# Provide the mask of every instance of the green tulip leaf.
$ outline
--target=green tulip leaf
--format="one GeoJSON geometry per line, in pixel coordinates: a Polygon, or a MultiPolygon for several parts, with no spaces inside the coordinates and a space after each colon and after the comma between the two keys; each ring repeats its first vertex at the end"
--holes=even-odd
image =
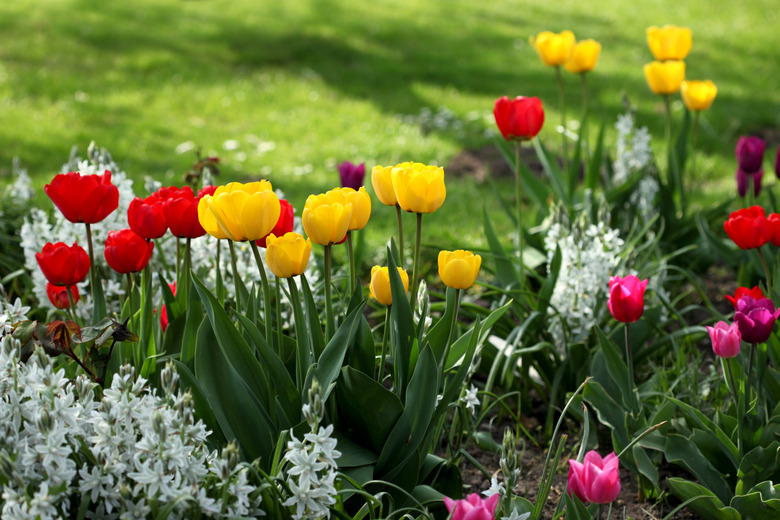
{"type": "Polygon", "coordinates": [[[732,496],[731,488],[727,483],[724,476],[707,460],[693,441],[678,434],[669,434],[666,439],[666,443],[664,452],[667,460],[671,463],[677,464],[683,467],[696,477],[703,485],[717,496],[721,502],[727,502],[732,496]]]}
{"type": "Polygon", "coordinates": [[[770,481],[763,481],[752,488],[746,494],[734,496],[731,501],[730,506],[737,510],[742,516],[742,520],[761,520],[780,517],[780,484],[775,485],[770,481]]]}
{"type": "Polygon", "coordinates": [[[307,322],[308,324],[308,334],[311,344],[311,349],[315,359],[319,358],[325,348],[326,344],[318,309],[313,297],[312,292],[304,274],[299,277],[303,294],[307,322]]]}
{"type": "Polygon", "coordinates": [[[725,506],[719,498],[704,486],[681,478],[668,478],[667,482],[673,494],[682,501],[687,503],[687,507],[704,520],[742,520],[740,513],[732,507],[725,506]]]}
{"type": "Polygon", "coordinates": [[[607,123],[606,118],[602,123],[600,128],[595,147],[588,163],[585,178],[585,189],[595,190],[598,186],[601,177],[601,170],[604,163],[604,142],[605,130],[607,123]]]}
{"type": "Polygon", "coordinates": [[[551,181],[550,183],[557,200],[564,202],[569,202],[566,190],[566,184],[561,171],[555,163],[549,159],[549,154],[544,146],[538,138],[531,140],[543,170],[551,181]]]}
{"type": "Polygon", "coordinates": [[[744,494],[747,490],[752,488],[760,482],[767,480],[776,480],[780,479],[780,443],[774,441],[766,447],[759,446],[753,449],[749,452],[741,459],[737,475],[739,480],[735,489],[735,494],[738,495],[744,494]]]}
{"type": "Polygon", "coordinates": [[[505,288],[512,288],[516,289],[520,286],[520,281],[516,270],[513,263],[505,252],[495,232],[486,207],[483,207],[483,217],[485,233],[491,253],[495,263],[495,272],[501,286],[505,288]]]}
{"type": "Polygon", "coordinates": [[[411,363],[415,334],[414,321],[410,304],[394,259],[388,248],[387,257],[389,278],[392,297],[392,304],[390,308],[390,350],[393,360],[394,390],[403,401],[413,368],[411,363]]]}
{"type": "Polygon", "coordinates": [[[572,496],[567,493],[564,495],[566,506],[566,520],[591,520],[595,517],[589,512],[587,507],[583,503],[577,496],[572,496]]]}
{"type": "Polygon", "coordinates": [[[221,446],[224,446],[227,442],[214,412],[209,403],[206,395],[201,385],[192,371],[188,366],[174,359],[173,362],[181,379],[182,386],[190,391],[192,395],[195,410],[197,415],[205,424],[208,429],[212,432],[207,439],[207,443],[211,449],[217,449],[221,446]]]}
{"type": "Polygon", "coordinates": [[[669,402],[674,403],[682,412],[693,428],[697,427],[702,430],[712,432],[717,438],[722,454],[726,456],[734,468],[739,467],[738,456],[738,448],[730,438],[718,425],[697,409],[675,398],[668,398],[669,402]]]}

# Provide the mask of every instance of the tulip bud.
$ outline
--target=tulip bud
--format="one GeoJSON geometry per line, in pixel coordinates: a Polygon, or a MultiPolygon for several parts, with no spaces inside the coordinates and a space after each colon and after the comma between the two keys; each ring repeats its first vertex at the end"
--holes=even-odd
{"type": "Polygon", "coordinates": [[[728,219],[724,224],[724,229],[729,237],[734,241],[736,245],[742,249],[748,249],[759,248],[773,239],[773,226],[765,216],[765,212],[761,206],[751,206],[731,213],[728,219]]]}
{"type": "Polygon", "coordinates": [[[273,274],[279,278],[288,278],[302,274],[307,267],[311,251],[311,239],[304,239],[302,235],[294,232],[289,232],[280,237],[276,237],[273,233],[268,236],[266,242],[267,246],[266,257],[266,262],[273,274]]]}
{"type": "Polygon", "coordinates": [[[780,148],[779,146],[776,155],[776,159],[774,165],[774,169],[777,177],[780,179],[780,148]]]}
{"type": "MultiPolygon", "coordinates": [[[[67,286],[56,286],[48,282],[47,281],[46,291],[50,302],[58,309],[65,309],[70,308],[70,301],[67,292],[67,286]]],[[[79,295],[78,288],[75,284],[70,287],[74,305],[79,302],[79,295]]]]}
{"type": "Polygon", "coordinates": [[[307,198],[302,216],[302,221],[305,233],[314,243],[325,246],[341,243],[344,239],[349,228],[353,207],[348,201],[345,194],[339,188],[323,194],[311,195],[307,198]]]}
{"type": "Polygon", "coordinates": [[[525,97],[519,96],[513,99],[504,96],[496,99],[494,106],[494,116],[498,127],[504,139],[523,141],[533,139],[539,132],[543,125],[545,116],[541,99],[534,97],[525,97]]]}
{"type": "Polygon", "coordinates": [[[471,252],[462,250],[450,251],[443,250],[439,254],[438,259],[439,275],[445,285],[452,288],[459,289],[468,289],[475,281],[481,265],[481,255],[475,255],[471,252]]]}
{"type": "Polygon", "coordinates": [[[352,231],[362,229],[367,223],[371,214],[371,199],[365,188],[361,186],[358,190],[347,187],[341,189],[346,196],[347,202],[352,204],[352,212],[348,230],[352,231]]]}
{"type": "Polygon", "coordinates": [[[756,197],[760,194],[761,188],[762,186],[763,170],[752,174],[745,173],[745,172],[738,168],[736,175],[736,180],[738,195],[743,198],[744,198],[747,193],[749,185],[753,184],[753,192],[756,197]]]}
{"type": "Polygon", "coordinates": [[[101,175],[83,175],[77,172],[56,175],[50,184],[45,185],[44,190],[66,219],[75,223],[96,223],[103,220],[118,207],[119,194],[118,188],[111,183],[111,172],[107,170],[101,175]]]}
{"type": "MultiPolygon", "coordinates": [[[[388,305],[392,305],[392,294],[390,284],[389,271],[388,267],[381,267],[377,265],[371,269],[370,293],[371,297],[375,298],[380,304],[388,305]]],[[[399,267],[398,271],[405,291],[408,291],[409,281],[408,275],[406,271],[399,267]]]]}
{"type": "Polygon", "coordinates": [[[158,195],[154,194],[144,199],[138,197],[134,198],[131,202],[128,209],[128,223],[130,228],[138,235],[143,238],[148,240],[155,239],[162,237],[168,229],[168,225],[165,216],[163,201],[158,195]]]}
{"type": "Polygon", "coordinates": [[[766,143],[763,139],[753,136],[744,136],[739,138],[735,151],[739,169],[748,174],[758,173],[762,166],[766,143]]]}
{"type": "Polygon", "coordinates": [[[106,237],[104,255],[107,262],[112,269],[118,273],[124,274],[134,272],[140,272],[147,264],[152,254],[154,247],[154,242],[145,240],[131,229],[125,229],[118,231],[110,231],[106,237]]]}
{"type": "Polygon", "coordinates": [[[636,321],[642,316],[644,309],[644,293],[649,280],[640,281],[635,275],[629,275],[623,278],[616,276],[611,277],[609,281],[609,292],[608,309],[615,319],[624,323],[631,323],[636,321]]]}
{"type": "Polygon", "coordinates": [[[733,323],[729,326],[726,322],[720,321],[713,327],[708,326],[706,327],[712,342],[712,347],[715,354],[722,358],[731,358],[737,356],[740,350],[742,336],[740,332],[738,323],[733,323]]]}
{"type": "Polygon", "coordinates": [[[358,165],[354,164],[349,161],[345,161],[338,165],[338,169],[342,187],[348,187],[357,190],[363,186],[365,174],[365,164],[361,163],[358,165]]]}
{"type": "Polygon", "coordinates": [[[90,260],[85,250],[75,243],[70,247],[60,241],[54,244],[50,243],[45,244],[41,252],[34,255],[46,279],[52,284],[58,286],[73,286],[85,279],[90,269],[90,260]]]}
{"type": "Polygon", "coordinates": [[[493,520],[495,516],[495,511],[500,495],[498,492],[483,500],[477,493],[472,493],[464,499],[458,500],[453,500],[447,496],[443,497],[444,504],[451,515],[451,520],[493,520]]]}
{"type": "Polygon", "coordinates": [[[621,487],[619,477],[619,460],[613,451],[603,459],[596,451],[592,450],[585,455],[582,463],[570,458],[567,491],[569,495],[576,495],[582,502],[597,504],[607,504],[615,501],[619,495],[621,487]]]}
{"type": "Polygon", "coordinates": [[[372,184],[375,194],[382,204],[390,206],[396,206],[397,202],[391,172],[394,167],[390,166],[374,166],[372,169],[372,184]]]}
{"type": "Polygon", "coordinates": [[[717,88],[711,80],[703,81],[683,81],[681,85],[681,93],[684,104],[690,111],[700,111],[709,109],[713,102],[717,94],[717,88]]]}
{"type": "Polygon", "coordinates": [[[761,299],[765,297],[760,287],[754,286],[753,288],[749,289],[745,287],[741,287],[737,288],[733,296],[729,295],[725,295],[725,298],[733,305],[736,311],[737,301],[743,296],[748,295],[757,300],[761,299]]]}

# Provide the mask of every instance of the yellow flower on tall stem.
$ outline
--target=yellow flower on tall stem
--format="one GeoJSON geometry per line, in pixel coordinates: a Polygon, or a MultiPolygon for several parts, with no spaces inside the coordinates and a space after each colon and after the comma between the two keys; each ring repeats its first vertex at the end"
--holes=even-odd
{"type": "Polygon", "coordinates": [[[348,251],[350,270],[349,289],[350,294],[357,285],[356,280],[356,270],[352,236],[352,232],[363,229],[367,224],[371,214],[371,197],[362,185],[358,190],[347,187],[340,188],[345,195],[348,202],[352,204],[352,213],[346,236],[348,251]]]}
{"type": "Polygon", "coordinates": [[[404,240],[402,216],[402,208],[398,205],[393,184],[392,175],[392,171],[395,166],[383,166],[379,165],[372,168],[372,186],[377,197],[382,204],[389,206],[394,206],[396,210],[398,233],[398,257],[397,261],[399,266],[404,266],[404,240]]]}
{"type": "Polygon", "coordinates": [[[570,58],[564,63],[564,67],[570,72],[576,74],[580,74],[582,87],[583,113],[587,113],[587,104],[588,100],[587,89],[587,73],[594,69],[598,61],[602,47],[600,43],[592,39],[588,39],[577,42],[574,46],[570,58]]]}
{"type": "MultiPolygon", "coordinates": [[[[386,358],[388,337],[390,324],[390,307],[393,302],[390,280],[390,272],[388,267],[382,267],[375,265],[371,271],[371,278],[369,286],[371,297],[376,299],[379,303],[387,306],[385,315],[385,319],[381,352],[381,358],[379,376],[380,383],[383,378],[386,358]]],[[[403,268],[398,267],[398,273],[405,291],[408,291],[409,283],[408,273],[403,268]]]]}
{"type": "Polygon", "coordinates": [[[692,146],[691,175],[695,175],[696,153],[696,148],[698,132],[700,112],[710,108],[717,94],[717,86],[710,80],[692,80],[690,81],[683,81],[681,87],[681,93],[683,101],[688,110],[693,111],[694,115],[692,146]]]}
{"type": "Polygon", "coordinates": [[[446,197],[446,189],[444,181],[444,171],[442,167],[417,163],[404,163],[392,169],[392,177],[394,189],[399,206],[405,211],[416,213],[417,221],[413,269],[412,288],[409,295],[411,308],[413,313],[416,305],[416,294],[418,285],[419,261],[421,242],[422,217],[423,213],[431,213],[440,208],[446,197]]]}
{"type": "Polygon", "coordinates": [[[443,283],[448,287],[456,290],[455,307],[455,312],[450,327],[446,345],[448,350],[456,327],[462,291],[471,287],[475,281],[481,266],[481,255],[476,255],[469,251],[461,250],[450,251],[441,250],[438,256],[438,267],[439,275],[443,283]]]}

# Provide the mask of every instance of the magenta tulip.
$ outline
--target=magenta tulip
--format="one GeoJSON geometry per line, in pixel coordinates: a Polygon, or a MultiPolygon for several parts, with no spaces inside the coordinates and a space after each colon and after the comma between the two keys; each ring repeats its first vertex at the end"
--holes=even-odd
{"type": "Polygon", "coordinates": [[[738,325],[742,338],[747,342],[755,344],[761,343],[767,340],[771,334],[776,320],[780,314],[780,309],[776,309],[772,301],[768,298],[755,299],[748,295],[744,295],[737,302],[734,320],[738,325]]]}
{"type": "Polygon", "coordinates": [[[454,500],[445,496],[443,499],[448,512],[452,513],[451,520],[493,520],[497,503],[500,496],[497,492],[488,498],[483,500],[477,493],[469,494],[466,499],[454,500]]]}
{"type": "Polygon", "coordinates": [[[738,141],[735,152],[739,168],[747,174],[757,173],[761,169],[766,143],[762,138],[751,136],[750,137],[742,136],[738,141]]]}
{"type": "Polygon", "coordinates": [[[573,459],[569,460],[569,469],[567,493],[575,495],[584,502],[598,504],[607,504],[616,500],[620,492],[621,488],[619,477],[619,460],[613,451],[603,459],[596,451],[592,450],[586,454],[582,463],[573,459]]]}
{"type": "MultiPolygon", "coordinates": [[[[338,164],[338,169],[342,187],[348,187],[357,190],[364,185],[365,169],[365,163],[354,164],[346,160],[342,163],[338,164]]],[[[280,236],[277,233],[276,236],[280,236]]]]}
{"type": "Polygon", "coordinates": [[[631,323],[636,321],[642,316],[644,309],[644,293],[649,280],[640,281],[635,275],[629,275],[623,278],[616,276],[611,277],[609,281],[609,293],[608,308],[613,317],[617,320],[624,323],[631,323]]]}
{"type": "Polygon", "coordinates": [[[706,328],[710,336],[714,353],[721,358],[731,358],[737,356],[740,351],[742,335],[739,329],[739,325],[735,322],[730,325],[720,320],[714,327],[707,326],[706,328]]]}
{"type": "Polygon", "coordinates": [[[775,172],[777,177],[780,178],[780,147],[778,147],[774,167],[775,172]]]}

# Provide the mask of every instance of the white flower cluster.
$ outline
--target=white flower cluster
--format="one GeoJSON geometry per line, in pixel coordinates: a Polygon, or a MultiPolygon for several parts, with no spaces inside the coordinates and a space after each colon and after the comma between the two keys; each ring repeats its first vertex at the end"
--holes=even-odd
{"type": "MultiPolygon", "coordinates": [[[[13,305],[8,302],[5,297],[0,299],[0,336],[9,333],[13,330],[13,325],[18,322],[27,320],[27,314],[30,310],[30,306],[23,306],[21,299],[17,297],[13,305]]],[[[5,295],[1,285],[0,287],[0,294],[5,295]]]]}
{"type": "Polygon", "coordinates": [[[171,364],[160,373],[165,396],[148,390],[144,378],[135,379],[133,368],[122,368],[100,398],[96,398],[95,386],[83,375],[71,383],[40,349],[23,365],[19,360],[19,342],[6,335],[0,342],[0,476],[5,482],[0,499],[3,519],[74,518],[79,511],[86,513],[86,518],[113,519],[152,518],[169,509],[168,518],[253,518],[265,514],[260,509],[261,491],[248,481],[249,473],[247,464],[239,464],[235,447],[227,446],[221,456],[204,447],[208,432],[201,421],[195,421],[191,394],[175,392],[178,377],[171,364]]]}
{"type": "Polygon", "coordinates": [[[644,221],[647,221],[660,211],[655,200],[660,188],[657,180],[653,176],[642,177],[635,190],[632,192],[629,200],[631,204],[641,216],[644,221]]]}
{"type": "Polygon", "coordinates": [[[647,127],[636,128],[633,114],[629,112],[618,116],[615,126],[618,132],[617,142],[616,159],[613,164],[614,173],[613,182],[617,185],[623,184],[631,174],[644,168],[652,158],[652,151],[650,145],[650,135],[647,127]]]}
{"type": "Polygon", "coordinates": [[[559,350],[564,350],[566,337],[564,327],[569,333],[568,338],[573,341],[581,340],[600,319],[607,305],[600,304],[608,295],[608,279],[615,274],[621,260],[620,256],[624,243],[617,230],[611,228],[603,222],[596,224],[580,222],[572,225],[559,223],[555,223],[550,226],[544,241],[548,262],[548,272],[557,246],[561,252],[561,266],[550,302],[553,308],[548,326],[559,350]]]}

